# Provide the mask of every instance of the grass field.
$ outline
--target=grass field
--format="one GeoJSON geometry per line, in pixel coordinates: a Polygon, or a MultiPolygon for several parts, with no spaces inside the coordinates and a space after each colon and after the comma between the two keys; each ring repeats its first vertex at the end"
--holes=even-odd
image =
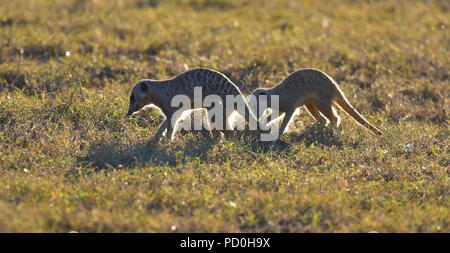
{"type": "Polygon", "coordinates": [[[82,1],[0,0],[0,232],[228,232],[450,232],[450,162],[449,91],[450,1],[336,1],[190,0],[82,1]],[[340,110],[342,121],[340,130],[331,130],[316,124],[303,108],[294,119],[282,142],[268,143],[252,142],[245,136],[222,141],[204,138],[198,133],[178,134],[173,142],[149,142],[164,118],[155,109],[149,108],[130,119],[126,118],[130,90],[137,81],[144,78],[161,79],[170,78],[185,70],[202,66],[222,71],[247,94],[257,87],[271,87],[297,69],[311,67],[323,70],[333,77],[358,111],[385,133],[380,137],[372,135],[340,110]]]}

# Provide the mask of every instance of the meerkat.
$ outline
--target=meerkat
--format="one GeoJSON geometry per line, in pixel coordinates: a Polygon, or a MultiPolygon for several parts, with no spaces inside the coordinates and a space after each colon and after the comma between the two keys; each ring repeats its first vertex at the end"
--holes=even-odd
{"type": "MultiPolygon", "coordinates": [[[[280,138],[287,126],[297,108],[304,105],[309,113],[314,119],[322,124],[327,125],[331,122],[333,127],[338,127],[340,123],[340,118],[335,110],[337,105],[361,125],[365,127],[373,133],[379,135],[383,134],[380,130],[371,124],[355,110],[353,106],[348,101],[334,80],[325,73],[316,69],[308,68],[306,69],[301,69],[291,74],[286,78],[274,87],[266,89],[262,88],[256,89],[253,93],[258,102],[259,95],[267,95],[268,102],[270,99],[270,95],[279,95],[279,115],[285,114],[284,118],[281,124],[278,136],[280,138]]],[[[260,117],[263,112],[262,108],[257,108],[256,116],[260,117]]]]}
{"type": "MultiPolygon", "coordinates": [[[[158,81],[150,80],[142,80],[137,83],[131,91],[129,109],[127,114],[128,116],[148,105],[152,104],[160,108],[166,119],[159,127],[154,137],[158,141],[167,128],[166,137],[171,139],[174,129],[172,117],[179,108],[175,108],[171,106],[172,98],[178,95],[184,95],[188,96],[191,102],[191,109],[203,108],[202,105],[196,105],[194,102],[194,88],[198,87],[202,87],[202,100],[209,95],[216,95],[220,97],[225,107],[226,101],[226,95],[243,96],[238,87],[228,78],[220,72],[205,68],[196,68],[182,73],[171,79],[158,81]]],[[[251,120],[254,122],[259,122],[243,98],[244,108],[244,118],[247,124],[251,120]]],[[[226,128],[228,119],[233,111],[229,112],[223,108],[223,125],[221,130],[212,131],[213,135],[217,135],[219,131],[223,133],[227,133],[226,128]]],[[[209,113],[209,108],[205,108],[209,113]]]]}

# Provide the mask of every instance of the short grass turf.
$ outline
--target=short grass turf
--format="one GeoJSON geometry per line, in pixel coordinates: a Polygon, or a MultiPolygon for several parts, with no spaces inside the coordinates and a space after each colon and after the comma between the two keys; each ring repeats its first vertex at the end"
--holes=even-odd
{"type": "Polygon", "coordinates": [[[287,1],[237,0],[233,1],[149,0],[122,1],[0,0],[0,232],[228,232],[450,232],[449,197],[449,85],[450,1],[287,1]],[[248,135],[223,141],[208,139],[197,133],[178,134],[173,142],[150,143],[163,117],[150,107],[129,120],[126,116],[129,93],[135,82],[142,78],[162,79],[169,78],[185,70],[201,66],[215,69],[226,74],[247,94],[257,87],[271,87],[297,69],[311,67],[323,70],[333,77],[358,111],[385,133],[380,137],[372,135],[341,111],[342,124],[339,130],[331,130],[316,124],[303,108],[292,121],[288,133],[279,141],[272,143],[252,142],[248,135]]]}

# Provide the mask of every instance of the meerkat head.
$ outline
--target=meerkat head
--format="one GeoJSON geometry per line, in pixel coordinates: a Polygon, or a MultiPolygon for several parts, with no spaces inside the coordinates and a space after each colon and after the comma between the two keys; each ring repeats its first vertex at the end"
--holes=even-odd
{"type": "Polygon", "coordinates": [[[258,99],[259,96],[262,95],[269,95],[268,90],[269,89],[260,88],[259,89],[255,89],[253,92],[253,95],[258,99]]]}
{"type": "Polygon", "coordinates": [[[267,105],[271,102],[269,102],[270,96],[269,91],[268,89],[260,88],[259,89],[255,89],[252,94],[256,99],[256,107],[257,117],[260,118],[263,114],[265,112],[266,108],[259,108],[259,102],[260,96],[266,96],[268,104],[267,105]]]}
{"type": "Polygon", "coordinates": [[[150,82],[145,80],[141,81],[139,81],[134,87],[131,92],[130,96],[130,100],[129,107],[127,115],[129,116],[138,111],[148,104],[152,103],[151,99],[149,95],[149,86],[150,82]]]}

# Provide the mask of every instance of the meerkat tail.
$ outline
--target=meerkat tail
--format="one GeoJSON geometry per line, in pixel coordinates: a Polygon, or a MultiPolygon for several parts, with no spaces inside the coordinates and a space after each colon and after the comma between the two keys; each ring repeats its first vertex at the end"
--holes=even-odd
{"type": "Polygon", "coordinates": [[[336,104],[348,114],[360,124],[368,129],[375,134],[380,135],[383,133],[377,128],[371,124],[362,116],[358,113],[348,101],[343,94],[339,92],[337,96],[334,101],[336,104]]]}
{"type": "MultiPolygon", "coordinates": [[[[251,124],[249,123],[252,122],[255,124],[259,124],[259,122],[257,118],[253,112],[250,108],[248,104],[244,101],[244,110],[245,115],[243,115],[245,120],[247,124],[251,124]]],[[[259,129],[259,127],[256,128],[259,129]]]]}
{"type": "Polygon", "coordinates": [[[246,102],[245,104],[245,110],[246,120],[248,123],[250,119],[256,122],[258,122],[258,120],[253,112],[249,107],[246,102]]]}

